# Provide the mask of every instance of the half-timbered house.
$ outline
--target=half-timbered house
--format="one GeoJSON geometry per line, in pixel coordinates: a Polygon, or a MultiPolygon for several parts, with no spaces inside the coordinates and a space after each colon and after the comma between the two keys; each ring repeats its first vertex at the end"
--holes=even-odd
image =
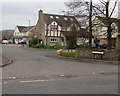
{"type": "Polygon", "coordinates": [[[14,31],[13,42],[17,44],[18,44],[19,41],[25,39],[23,40],[27,40],[30,33],[34,28],[34,26],[16,26],[15,30],[14,31]]]}
{"type": "Polygon", "coordinates": [[[67,46],[68,43],[70,38],[72,35],[72,27],[74,24],[76,28],[76,32],[80,32],[81,28],[80,24],[79,23],[74,16],[67,16],[63,15],[49,14],[43,13],[43,12],[41,9],[39,12],[38,21],[35,27],[35,32],[33,37],[37,37],[42,40],[43,44],[46,46],[67,46]]]}

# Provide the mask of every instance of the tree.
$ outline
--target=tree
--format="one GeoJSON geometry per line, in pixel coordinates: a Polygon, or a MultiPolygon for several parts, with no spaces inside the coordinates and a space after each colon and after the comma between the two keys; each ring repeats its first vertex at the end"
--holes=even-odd
{"type": "Polygon", "coordinates": [[[89,36],[90,34],[89,41],[89,47],[92,48],[92,0],[90,0],[90,5],[89,18],[89,28],[90,26],[89,31],[89,36]]]}
{"type": "Polygon", "coordinates": [[[103,9],[101,9],[95,6],[93,6],[95,8],[95,10],[97,10],[103,14],[107,19],[106,19],[108,24],[107,24],[107,42],[108,42],[108,49],[111,49],[111,40],[113,39],[111,38],[112,28],[111,28],[111,24],[113,23],[113,21],[111,21],[110,17],[111,18],[114,12],[115,9],[116,7],[118,2],[118,0],[115,0],[113,3],[115,4],[113,4],[113,7],[110,6],[110,4],[111,3],[110,0],[105,1],[105,0],[99,0],[101,3],[102,6],[103,6],[103,9]],[[103,10],[104,9],[104,10],[103,10]],[[111,10],[110,10],[111,9],[111,10]]]}
{"type": "Polygon", "coordinates": [[[75,24],[72,24],[74,25],[70,28],[72,29],[71,32],[72,30],[71,34],[70,41],[69,39],[68,49],[75,49],[77,47],[76,40],[76,31],[75,24]]]}
{"type": "MultiPolygon", "coordinates": [[[[99,16],[105,17],[108,18],[107,21],[108,22],[107,29],[108,49],[110,49],[111,45],[111,31],[112,33],[111,27],[112,21],[111,23],[110,19],[112,16],[117,5],[118,1],[118,0],[111,1],[110,3],[110,0],[105,1],[107,0],[99,0],[99,3],[94,3],[94,2],[91,4],[92,3],[85,0],[77,0],[73,1],[65,3],[65,5],[71,10],[67,12],[67,14],[71,12],[71,14],[77,17],[78,18],[82,18],[83,21],[81,21],[82,23],[81,25],[85,27],[87,26],[85,25],[91,26],[91,23],[90,22],[92,17],[99,16]],[[110,6],[110,4],[111,2],[113,3],[113,7],[110,6]],[[91,7],[88,6],[92,5],[92,8],[91,7]],[[91,10],[92,9],[92,13],[91,11],[90,13],[91,10]]],[[[91,35],[90,37],[90,41],[89,44],[91,41],[91,35]]],[[[90,29],[90,35],[91,33],[91,27],[90,29]]],[[[90,45],[91,47],[91,44],[90,45]]]]}

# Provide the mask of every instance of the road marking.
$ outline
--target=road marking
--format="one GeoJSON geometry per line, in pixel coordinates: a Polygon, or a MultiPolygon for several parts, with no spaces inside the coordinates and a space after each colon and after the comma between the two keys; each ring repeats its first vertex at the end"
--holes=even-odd
{"type": "Polygon", "coordinates": [[[21,83],[28,83],[37,82],[50,81],[54,81],[56,79],[51,79],[47,80],[37,80],[25,81],[18,81],[21,83]]]}

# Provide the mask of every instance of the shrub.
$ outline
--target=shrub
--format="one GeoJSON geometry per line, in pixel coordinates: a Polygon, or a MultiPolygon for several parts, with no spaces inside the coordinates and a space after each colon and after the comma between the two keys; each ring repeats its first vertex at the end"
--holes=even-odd
{"type": "Polygon", "coordinates": [[[37,38],[30,38],[29,41],[29,46],[31,47],[37,44],[38,40],[37,38]]]}
{"type": "Polygon", "coordinates": [[[45,46],[41,44],[37,44],[36,46],[35,44],[35,48],[43,48],[45,46]]]}

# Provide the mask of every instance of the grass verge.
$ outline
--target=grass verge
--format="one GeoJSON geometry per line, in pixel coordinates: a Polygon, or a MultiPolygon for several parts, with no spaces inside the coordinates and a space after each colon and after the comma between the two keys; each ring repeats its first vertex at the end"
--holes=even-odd
{"type": "Polygon", "coordinates": [[[70,57],[75,57],[76,53],[74,52],[64,52],[60,55],[70,57]]]}

